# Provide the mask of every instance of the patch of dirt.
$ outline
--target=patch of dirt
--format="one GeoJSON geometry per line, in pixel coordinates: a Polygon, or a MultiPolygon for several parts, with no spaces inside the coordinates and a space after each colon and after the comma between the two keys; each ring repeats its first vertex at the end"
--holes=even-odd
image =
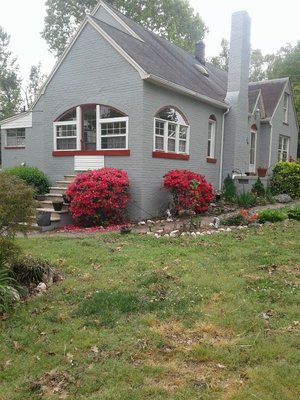
{"type": "Polygon", "coordinates": [[[168,339],[172,347],[178,348],[182,348],[186,350],[190,350],[193,346],[200,343],[204,343],[214,345],[225,345],[229,344],[232,340],[232,335],[230,331],[223,329],[212,324],[195,324],[192,328],[188,329],[184,329],[179,323],[175,322],[171,322],[163,324],[153,327],[152,329],[168,339]]]}
{"type": "Polygon", "coordinates": [[[63,371],[58,371],[57,369],[53,369],[42,376],[38,379],[33,382],[30,387],[32,392],[39,392],[47,398],[54,395],[59,399],[65,399],[68,397],[68,393],[67,389],[70,383],[74,383],[74,379],[67,372],[63,371]]]}

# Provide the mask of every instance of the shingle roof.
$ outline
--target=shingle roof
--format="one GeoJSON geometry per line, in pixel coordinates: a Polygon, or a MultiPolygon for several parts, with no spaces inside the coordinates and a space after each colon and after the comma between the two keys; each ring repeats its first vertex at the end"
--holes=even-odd
{"type": "Polygon", "coordinates": [[[171,43],[148,30],[139,26],[138,24],[134,27],[136,32],[144,41],[143,42],[124,32],[104,22],[92,17],[95,22],[116,42],[148,73],[189,89],[215,100],[223,102],[226,94],[226,80],[223,79],[227,74],[210,64],[205,65],[205,69],[209,72],[209,77],[204,76],[194,65],[201,65],[193,56],[171,43]],[[136,26],[140,27],[137,30],[136,26]]]}
{"type": "MultiPolygon", "coordinates": [[[[195,65],[202,65],[194,57],[175,45],[132,20],[114,8],[109,6],[117,16],[143,40],[142,41],[94,17],[91,18],[114,40],[148,73],[193,91],[217,101],[225,102],[227,86],[227,72],[208,63],[204,66],[210,76],[206,77],[195,65]]],[[[256,102],[259,91],[261,89],[266,117],[271,117],[279,100],[280,96],[288,78],[249,83],[249,112],[252,112],[256,102]]]]}
{"type": "MultiPolygon", "coordinates": [[[[254,94],[257,90],[261,90],[262,98],[266,115],[267,118],[272,116],[274,112],[285,86],[288,81],[288,78],[282,78],[278,79],[268,80],[257,82],[249,82],[249,96],[254,94]]],[[[250,105],[250,100],[249,103],[250,105]]]]}

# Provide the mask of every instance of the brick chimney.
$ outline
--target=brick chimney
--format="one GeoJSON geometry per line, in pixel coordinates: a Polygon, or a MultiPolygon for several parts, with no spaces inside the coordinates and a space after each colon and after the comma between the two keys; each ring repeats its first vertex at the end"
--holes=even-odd
{"type": "Polygon", "coordinates": [[[234,169],[238,169],[242,172],[248,171],[249,167],[249,143],[248,104],[249,68],[250,56],[250,19],[246,11],[239,11],[232,14],[229,59],[228,79],[226,100],[230,107],[230,111],[226,118],[224,144],[224,166],[223,173],[225,176],[234,169]]]}
{"type": "Polygon", "coordinates": [[[201,40],[197,42],[195,46],[195,58],[203,65],[205,65],[205,45],[203,41],[204,40],[201,40]]]}

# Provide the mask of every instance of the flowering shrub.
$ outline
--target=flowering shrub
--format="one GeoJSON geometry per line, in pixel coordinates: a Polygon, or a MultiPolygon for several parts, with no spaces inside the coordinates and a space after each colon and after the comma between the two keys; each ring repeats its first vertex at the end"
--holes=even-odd
{"type": "Polygon", "coordinates": [[[72,216],[80,226],[92,226],[114,224],[121,223],[124,219],[125,209],[129,196],[129,184],[127,172],[113,168],[103,168],[96,170],[91,170],[78,175],[72,183],[67,188],[66,195],[70,202],[69,208],[72,216]]]}
{"type": "Polygon", "coordinates": [[[179,212],[181,210],[189,210],[194,211],[197,213],[201,213],[207,210],[210,203],[214,198],[212,185],[207,182],[204,176],[201,175],[192,171],[183,169],[184,170],[172,170],[166,173],[164,176],[163,186],[167,189],[169,189],[173,197],[175,208],[175,212],[179,212]]]}
{"type": "Polygon", "coordinates": [[[252,213],[247,210],[243,209],[240,209],[237,214],[236,212],[235,214],[223,219],[221,222],[222,224],[227,225],[237,226],[244,225],[248,225],[257,221],[258,217],[257,213],[252,213]]]}

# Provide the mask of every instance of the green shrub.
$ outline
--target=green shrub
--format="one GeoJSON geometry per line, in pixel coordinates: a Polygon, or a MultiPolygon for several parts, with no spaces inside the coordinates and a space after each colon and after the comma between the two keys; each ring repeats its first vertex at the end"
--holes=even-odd
{"type": "Polygon", "coordinates": [[[43,194],[48,192],[49,190],[50,183],[46,175],[42,171],[35,167],[29,166],[17,166],[11,168],[5,169],[5,173],[19,177],[21,179],[34,188],[37,194],[43,194]]]}
{"type": "Polygon", "coordinates": [[[14,286],[14,280],[11,278],[9,269],[7,268],[0,268],[0,314],[9,311],[13,303],[19,300],[19,294],[15,287],[14,286]]]}
{"type": "Polygon", "coordinates": [[[295,207],[291,208],[288,212],[288,218],[291,219],[300,220],[300,207],[295,207]]]}
{"type": "Polygon", "coordinates": [[[271,191],[273,195],[282,194],[284,193],[289,195],[293,198],[300,197],[300,164],[296,162],[278,162],[273,170],[273,173],[270,184],[271,184],[271,191]]]}
{"type": "Polygon", "coordinates": [[[255,223],[257,219],[257,214],[241,209],[243,210],[240,210],[236,213],[225,218],[221,220],[221,224],[225,225],[236,226],[244,225],[248,225],[251,223],[255,223]]]}
{"type": "Polygon", "coordinates": [[[229,173],[225,179],[224,178],[223,185],[222,196],[226,202],[234,202],[237,194],[237,190],[233,180],[230,176],[229,173]]]}
{"type": "Polygon", "coordinates": [[[235,200],[239,207],[245,208],[249,208],[255,206],[257,202],[257,198],[256,195],[250,192],[248,192],[238,193],[235,200]]]}
{"type": "Polygon", "coordinates": [[[285,220],[287,218],[287,214],[285,211],[278,209],[267,209],[258,212],[258,221],[262,223],[269,222],[277,222],[285,220]]]}
{"type": "Polygon", "coordinates": [[[266,193],[266,191],[262,182],[260,178],[258,177],[256,181],[253,185],[251,190],[252,191],[250,192],[259,197],[264,197],[266,193]]]}
{"type": "Polygon", "coordinates": [[[34,213],[35,202],[33,189],[16,176],[11,176],[3,172],[0,172],[0,238],[10,238],[14,236],[17,231],[27,232],[28,228],[27,223],[31,222],[32,216],[34,213]]]}
{"type": "Polygon", "coordinates": [[[42,258],[36,258],[28,255],[20,258],[14,261],[11,266],[11,270],[16,281],[21,284],[26,286],[35,285],[39,284],[41,282],[48,283],[49,281],[52,283],[54,272],[54,268],[53,264],[46,260],[42,258]]]}

